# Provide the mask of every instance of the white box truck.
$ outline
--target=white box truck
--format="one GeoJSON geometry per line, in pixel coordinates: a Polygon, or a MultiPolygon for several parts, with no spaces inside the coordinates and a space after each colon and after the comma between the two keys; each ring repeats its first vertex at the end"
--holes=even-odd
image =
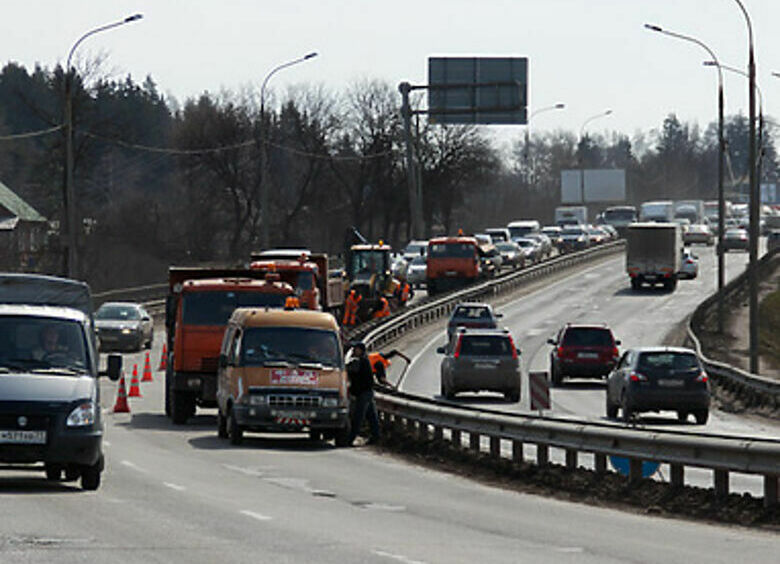
{"type": "Polygon", "coordinates": [[[568,225],[587,224],[587,206],[560,206],[555,209],[555,224],[559,226],[568,225]]]}
{"type": "Polygon", "coordinates": [[[683,246],[680,226],[675,223],[635,223],[627,227],[626,269],[630,279],[632,289],[638,290],[645,284],[653,285],[660,284],[666,289],[672,291],[676,288],[678,276],[681,266],[681,253],[683,246]]]}

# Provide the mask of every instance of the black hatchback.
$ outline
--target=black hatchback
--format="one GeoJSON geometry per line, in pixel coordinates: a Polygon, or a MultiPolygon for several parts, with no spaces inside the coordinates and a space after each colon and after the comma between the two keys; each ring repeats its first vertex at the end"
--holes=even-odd
{"type": "Polygon", "coordinates": [[[606,413],[608,418],[616,418],[620,408],[624,420],[629,420],[635,413],[668,410],[676,411],[679,421],[686,421],[689,414],[693,414],[698,424],[705,424],[708,419],[710,399],[708,376],[695,352],[689,349],[673,347],[645,347],[625,351],[614,371],[608,377],[606,400],[606,413]]]}

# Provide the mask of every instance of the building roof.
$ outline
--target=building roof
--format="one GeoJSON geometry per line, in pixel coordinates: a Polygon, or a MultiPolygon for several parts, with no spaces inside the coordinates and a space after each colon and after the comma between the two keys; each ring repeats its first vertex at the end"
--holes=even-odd
{"type": "Polygon", "coordinates": [[[43,216],[8,187],[0,181],[0,204],[4,207],[14,216],[23,221],[34,222],[45,222],[46,218],[43,216]]]}

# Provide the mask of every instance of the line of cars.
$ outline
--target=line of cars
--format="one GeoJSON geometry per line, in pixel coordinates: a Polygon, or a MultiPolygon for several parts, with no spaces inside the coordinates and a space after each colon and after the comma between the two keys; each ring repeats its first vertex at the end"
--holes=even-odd
{"type": "MultiPolygon", "coordinates": [[[[707,374],[694,351],[677,347],[639,347],[620,352],[621,341],[615,338],[611,329],[606,324],[579,324],[567,323],[549,341],[550,383],[559,388],[566,379],[579,378],[606,380],[605,403],[606,417],[613,419],[620,413],[625,422],[642,412],[675,411],[680,422],[693,415],[697,424],[705,424],[709,416],[710,393],[707,374]]],[[[443,357],[440,367],[440,395],[450,401],[459,393],[486,391],[502,393],[508,402],[519,402],[521,386],[521,353],[508,329],[498,327],[502,316],[487,303],[463,302],[454,308],[447,325],[447,344],[436,349],[443,357]]]]}

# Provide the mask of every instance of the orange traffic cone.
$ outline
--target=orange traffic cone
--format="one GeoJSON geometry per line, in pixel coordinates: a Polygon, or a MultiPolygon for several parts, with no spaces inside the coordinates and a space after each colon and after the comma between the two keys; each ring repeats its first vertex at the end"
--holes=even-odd
{"type": "Polygon", "coordinates": [[[150,363],[150,358],[148,350],[145,357],[145,363],[143,371],[143,375],[141,381],[142,382],[149,382],[153,381],[151,368],[150,363]]]}
{"type": "Polygon", "coordinates": [[[163,371],[167,369],[167,347],[166,343],[163,343],[163,347],[161,357],[160,363],[158,369],[158,371],[163,371]]]}
{"type": "Polygon", "coordinates": [[[125,384],[125,378],[123,373],[120,379],[118,388],[116,401],[112,411],[115,413],[130,413],[130,408],[127,399],[127,394],[125,384]]]}
{"type": "Polygon", "coordinates": [[[127,397],[142,397],[140,391],[140,387],[138,377],[137,365],[134,365],[132,375],[129,393],[127,397]]]}

